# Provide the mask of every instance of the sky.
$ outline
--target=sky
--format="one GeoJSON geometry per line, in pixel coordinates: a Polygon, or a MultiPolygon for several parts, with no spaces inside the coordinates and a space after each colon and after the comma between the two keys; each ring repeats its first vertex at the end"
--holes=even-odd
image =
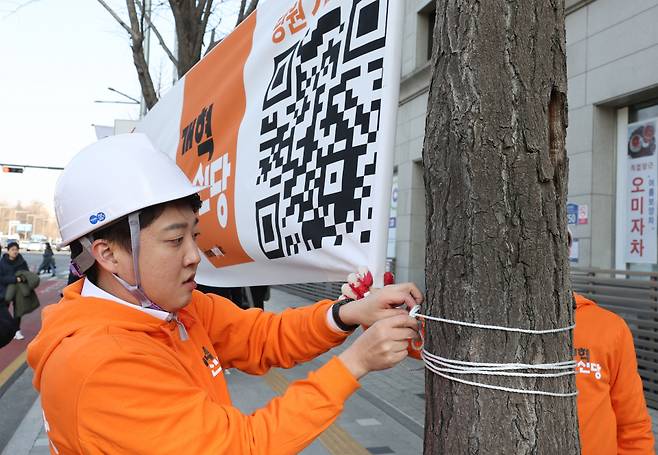
{"type": "MultiPolygon", "coordinates": [[[[126,32],[96,0],[0,0],[0,147],[0,163],[64,167],[77,151],[96,140],[93,125],[113,125],[115,119],[138,119],[139,106],[125,104],[95,103],[96,100],[122,100],[121,96],[109,91],[110,87],[139,99],[140,91],[126,32]]],[[[0,173],[0,202],[42,201],[52,208],[53,192],[59,171],[26,169],[23,174],[0,173]]],[[[172,84],[173,68],[153,37],[150,66],[155,85],[160,80],[163,94],[172,84]]],[[[229,33],[235,22],[239,0],[214,0],[218,7],[215,22],[219,35],[229,33]]],[[[172,44],[173,17],[163,9],[155,20],[165,37],[172,44]]],[[[125,0],[105,0],[126,20],[125,0]]]]}

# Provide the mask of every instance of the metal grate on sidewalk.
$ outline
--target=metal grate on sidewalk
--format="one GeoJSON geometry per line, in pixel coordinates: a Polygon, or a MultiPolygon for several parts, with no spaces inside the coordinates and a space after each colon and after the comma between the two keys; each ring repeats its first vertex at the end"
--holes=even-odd
{"type": "Polygon", "coordinates": [[[324,300],[322,299],[336,300],[341,294],[341,287],[344,282],[326,282],[322,283],[303,283],[277,286],[274,287],[288,293],[314,301],[324,300]]]}

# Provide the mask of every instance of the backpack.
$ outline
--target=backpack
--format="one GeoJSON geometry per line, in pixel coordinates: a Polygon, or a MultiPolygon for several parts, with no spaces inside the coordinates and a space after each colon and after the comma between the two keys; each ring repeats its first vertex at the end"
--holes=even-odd
{"type": "Polygon", "coordinates": [[[18,328],[15,321],[9,312],[8,307],[5,303],[0,302],[0,348],[10,343],[14,336],[18,328]]]}

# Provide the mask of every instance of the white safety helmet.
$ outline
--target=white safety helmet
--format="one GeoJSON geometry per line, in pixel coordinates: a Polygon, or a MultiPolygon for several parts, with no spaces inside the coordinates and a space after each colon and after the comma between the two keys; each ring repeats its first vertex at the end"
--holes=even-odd
{"type": "Polygon", "coordinates": [[[54,198],[55,211],[63,246],[131,213],[156,204],[171,201],[197,193],[203,188],[192,185],[180,168],[165,154],[155,149],[148,137],[140,132],[107,137],[85,148],[76,155],[65,168],[57,181],[54,198]]]}
{"type": "Polygon", "coordinates": [[[78,239],[84,250],[72,260],[72,270],[78,274],[85,272],[95,263],[91,250],[94,232],[127,215],[130,229],[135,284],[130,284],[115,274],[116,279],[146,307],[156,306],[148,298],[141,287],[138,263],[139,251],[139,213],[144,208],[190,196],[204,188],[192,185],[176,163],[154,147],[146,135],[139,133],[132,133],[105,138],[81,150],[65,168],[56,184],[54,202],[57,220],[62,240],[61,247],[78,239]]]}

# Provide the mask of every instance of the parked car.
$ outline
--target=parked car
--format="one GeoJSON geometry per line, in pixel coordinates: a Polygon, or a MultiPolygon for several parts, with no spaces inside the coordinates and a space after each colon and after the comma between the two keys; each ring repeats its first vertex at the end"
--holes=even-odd
{"type": "Polygon", "coordinates": [[[34,251],[43,252],[45,249],[45,242],[38,240],[30,240],[25,247],[26,252],[27,251],[34,251]]]}
{"type": "Polygon", "coordinates": [[[4,236],[0,236],[0,243],[2,247],[2,248],[6,248],[9,243],[14,242],[18,243],[19,242],[19,238],[11,235],[2,235],[4,236]]]}
{"type": "Polygon", "coordinates": [[[51,243],[51,244],[55,249],[57,251],[69,251],[70,249],[68,245],[63,247],[61,247],[59,246],[62,241],[62,239],[60,238],[55,238],[51,243]]]}

